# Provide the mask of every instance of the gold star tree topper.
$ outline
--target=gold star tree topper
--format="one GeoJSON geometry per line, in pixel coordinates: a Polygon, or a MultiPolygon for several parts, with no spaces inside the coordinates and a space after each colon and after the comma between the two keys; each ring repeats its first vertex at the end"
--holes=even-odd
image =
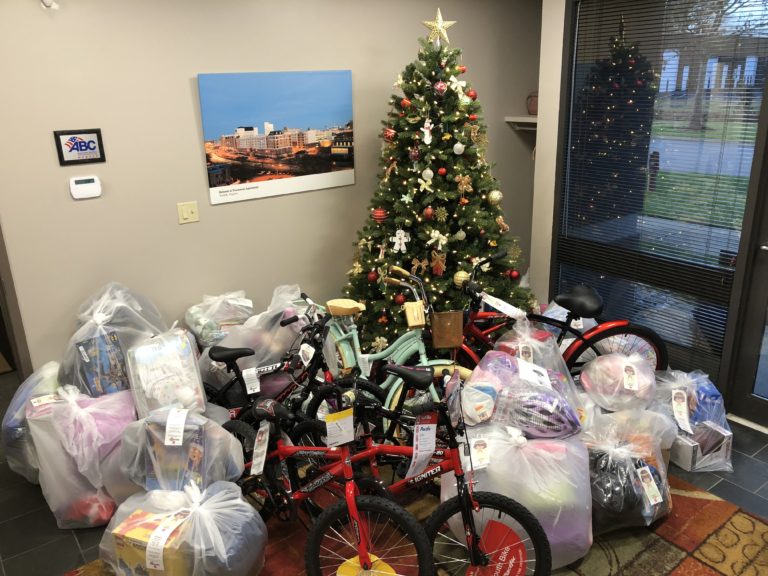
{"type": "Polygon", "coordinates": [[[454,25],[457,21],[444,21],[442,17],[440,9],[438,7],[435,21],[422,21],[423,25],[427,27],[430,31],[428,38],[429,42],[444,40],[446,44],[450,42],[449,41],[447,33],[447,29],[454,25]]]}

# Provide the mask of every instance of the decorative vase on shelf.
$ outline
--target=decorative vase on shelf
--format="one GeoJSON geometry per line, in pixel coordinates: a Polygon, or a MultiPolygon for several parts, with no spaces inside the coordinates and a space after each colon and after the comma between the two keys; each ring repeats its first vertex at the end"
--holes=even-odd
{"type": "Polygon", "coordinates": [[[527,110],[528,114],[533,116],[537,115],[538,111],[538,91],[533,91],[528,95],[526,100],[527,110]]]}

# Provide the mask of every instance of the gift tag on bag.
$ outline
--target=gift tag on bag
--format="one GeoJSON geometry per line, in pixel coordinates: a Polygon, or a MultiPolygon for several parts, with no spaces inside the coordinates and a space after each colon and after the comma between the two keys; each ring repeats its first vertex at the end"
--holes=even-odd
{"type": "Polygon", "coordinates": [[[246,388],[248,394],[256,394],[260,392],[260,376],[257,370],[258,369],[254,367],[243,370],[242,373],[246,388]]]}
{"type": "Polygon", "coordinates": [[[315,349],[309,344],[303,343],[300,348],[299,353],[300,358],[305,367],[309,364],[315,353],[315,349]]]}
{"type": "Polygon", "coordinates": [[[638,475],[642,484],[644,493],[651,505],[654,506],[663,502],[663,498],[656,484],[650,471],[649,467],[645,466],[637,470],[638,475]]]}
{"type": "Polygon", "coordinates": [[[269,421],[263,420],[260,424],[256,437],[252,454],[252,458],[250,470],[250,474],[254,475],[258,475],[262,473],[264,467],[267,451],[269,441],[270,425],[269,421]]]}
{"type": "Polygon", "coordinates": [[[623,385],[625,389],[635,391],[639,389],[637,382],[637,378],[635,368],[632,364],[625,364],[623,368],[623,385]]]}
{"type": "Polygon", "coordinates": [[[354,428],[353,407],[348,409],[327,415],[325,420],[327,429],[327,436],[326,445],[329,447],[334,447],[349,443],[354,440],[354,428]]]}
{"type": "Polygon", "coordinates": [[[57,402],[59,399],[58,395],[54,393],[55,394],[49,394],[41,396],[38,396],[34,398],[30,399],[30,404],[34,407],[38,407],[50,403],[57,402]]]}
{"type": "Polygon", "coordinates": [[[477,470],[485,468],[490,464],[490,452],[488,439],[483,437],[476,437],[471,439],[470,444],[470,449],[472,466],[474,470],[477,470]]]}
{"type": "Polygon", "coordinates": [[[184,428],[186,419],[188,413],[188,409],[171,408],[167,416],[164,444],[167,446],[180,446],[183,441],[184,428]]]}
{"type": "Polygon", "coordinates": [[[361,371],[362,376],[367,378],[370,374],[371,370],[371,365],[368,354],[360,354],[358,358],[358,365],[361,371]]]}
{"type": "Polygon", "coordinates": [[[406,479],[417,475],[424,471],[434,453],[436,444],[436,435],[438,416],[437,412],[430,412],[419,415],[417,419],[414,431],[413,450],[413,454],[409,468],[406,474],[406,479]]]}
{"type": "Polygon", "coordinates": [[[692,435],[693,433],[690,423],[687,394],[685,390],[678,389],[672,391],[672,406],[675,419],[680,429],[692,435]]]}

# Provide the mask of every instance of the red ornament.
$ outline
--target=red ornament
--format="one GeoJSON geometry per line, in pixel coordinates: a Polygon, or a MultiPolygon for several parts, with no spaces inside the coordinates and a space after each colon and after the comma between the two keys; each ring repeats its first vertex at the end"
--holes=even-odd
{"type": "Polygon", "coordinates": [[[377,320],[377,321],[379,324],[386,325],[389,323],[389,320],[386,314],[386,313],[382,314],[377,320]]]}
{"type": "Polygon", "coordinates": [[[374,270],[373,270],[368,273],[367,277],[368,281],[372,283],[377,281],[379,278],[379,273],[374,270]]]}
{"type": "Polygon", "coordinates": [[[431,206],[427,206],[423,211],[423,215],[425,219],[430,220],[434,217],[434,210],[431,206]]]}
{"type": "Polygon", "coordinates": [[[417,162],[420,158],[420,152],[418,148],[417,147],[413,147],[409,149],[409,157],[412,161],[417,162]]]}
{"type": "Polygon", "coordinates": [[[636,82],[636,86],[640,87],[644,86],[644,81],[639,79],[636,82]]]}
{"type": "Polygon", "coordinates": [[[376,222],[380,224],[387,220],[388,216],[388,212],[382,208],[377,208],[372,211],[372,217],[376,222]]]}
{"type": "Polygon", "coordinates": [[[507,275],[508,275],[510,279],[515,280],[519,279],[520,275],[519,271],[515,269],[511,269],[507,271],[507,275]]]}
{"type": "Polygon", "coordinates": [[[469,204],[470,200],[467,198],[462,196],[459,201],[460,205],[464,206],[468,204],[469,204]]]}
{"type": "Polygon", "coordinates": [[[402,108],[408,109],[412,104],[412,102],[407,98],[403,98],[400,103],[402,108]]]}
{"type": "Polygon", "coordinates": [[[390,127],[386,127],[383,131],[382,135],[385,141],[389,142],[393,142],[395,139],[397,135],[396,131],[392,128],[390,127]]]}
{"type": "Polygon", "coordinates": [[[469,116],[469,120],[472,121],[476,121],[478,117],[477,116],[476,114],[470,114],[469,116]]]}
{"type": "Polygon", "coordinates": [[[467,91],[466,94],[470,99],[475,100],[476,100],[477,96],[477,92],[473,89],[471,89],[467,91]]]}
{"type": "Polygon", "coordinates": [[[400,293],[396,295],[395,294],[394,300],[395,304],[401,306],[405,303],[406,299],[405,295],[404,295],[400,293]]]}
{"type": "Polygon", "coordinates": [[[447,84],[443,81],[439,81],[434,84],[434,90],[439,96],[443,96],[446,92],[448,88],[447,84]]]}
{"type": "Polygon", "coordinates": [[[447,173],[447,169],[444,167],[440,167],[438,170],[438,175],[443,176],[445,176],[447,173]]]}
{"type": "Polygon", "coordinates": [[[466,66],[462,65],[458,65],[457,67],[457,71],[460,73],[465,73],[467,69],[466,66]]]}
{"type": "Polygon", "coordinates": [[[480,229],[479,232],[480,235],[483,236],[484,236],[486,232],[485,229],[480,229]]]}

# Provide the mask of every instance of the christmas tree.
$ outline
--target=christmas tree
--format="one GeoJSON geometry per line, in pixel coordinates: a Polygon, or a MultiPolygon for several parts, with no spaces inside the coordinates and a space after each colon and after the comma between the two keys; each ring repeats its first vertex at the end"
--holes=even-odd
{"type": "MultiPolygon", "coordinates": [[[[572,163],[574,173],[578,174],[569,190],[571,225],[582,226],[642,213],[649,172],[649,149],[656,89],[656,76],[650,64],[635,45],[626,41],[624,34],[624,21],[622,17],[619,28],[619,35],[610,38],[610,57],[596,62],[586,78],[575,109],[572,148],[572,163]]],[[[651,161],[651,172],[659,166],[651,161]]]]}
{"type": "Polygon", "coordinates": [[[380,350],[408,329],[400,307],[408,299],[404,290],[383,283],[390,265],[400,266],[423,278],[428,295],[436,311],[461,310],[469,301],[460,289],[476,262],[506,248],[507,257],[484,266],[477,279],[487,292],[525,309],[530,308],[532,299],[530,291],[519,286],[520,273],[518,269],[521,252],[516,239],[511,238],[500,207],[502,194],[485,158],[486,133],[476,92],[464,78],[467,69],[461,62],[461,50],[448,48],[447,30],[455,22],[443,21],[439,8],[435,20],[423,23],[430,29],[429,38],[420,40],[421,49],[416,60],[408,65],[394,84],[403,94],[392,94],[387,119],[383,122],[380,182],[370,204],[370,218],[359,233],[345,294],[368,306],[360,322],[364,349],[380,350]]]}

